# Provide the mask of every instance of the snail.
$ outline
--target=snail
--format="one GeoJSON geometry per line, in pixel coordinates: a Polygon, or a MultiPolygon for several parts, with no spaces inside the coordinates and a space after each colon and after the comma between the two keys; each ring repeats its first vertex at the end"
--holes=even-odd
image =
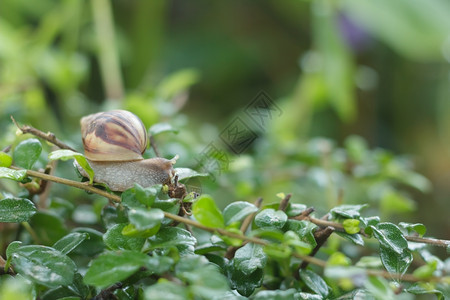
{"type": "MultiPolygon", "coordinates": [[[[95,182],[107,184],[112,191],[123,191],[134,186],[135,182],[144,187],[148,187],[157,184],[168,184],[174,174],[173,164],[175,160],[170,160],[158,157],[148,159],[144,159],[142,155],[146,149],[148,141],[147,132],[145,127],[140,119],[131,112],[123,110],[112,110],[114,111],[102,112],[83,117],[80,121],[83,145],[86,157],[95,174],[94,179],[95,182]]],[[[87,173],[76,163],[77,168],[83,176],[88,177],[87,173]]]]}

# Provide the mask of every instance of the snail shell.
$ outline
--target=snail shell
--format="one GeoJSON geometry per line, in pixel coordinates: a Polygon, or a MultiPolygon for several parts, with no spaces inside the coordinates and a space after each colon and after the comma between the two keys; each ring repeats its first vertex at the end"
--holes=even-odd
{"type": "Polygon", "coordinates": [[[143,160],[142,154],[146,149],[148,141],[146,129],[141,120],[135,115],[130,112],[123,110],[112,110],[114,111],[96,113],[82,118],[80,122],[81,124],[82,139],[86,157],[90,160],[95,161],[124,161],[143,160]]]}
{"type": "MultiPolygon", "coordinates": [[[[173,167],[174,161],[159,157],[147,159],[143,159],[142,154],[146,149],[148,142],[146,129],[141,120],[135,115],[130,112],[123,110],[112,110],[114,111],[96,113],[82,118],[80,122],[85,155],[91,167],[94,171],[94,181],[107,184],[112,191],[123,191],[134,186],[135,182],[144,187],[148,187],[157,184],[168,184],[174,173],[173,167]]],[[[83,176],[88,177],[87,173],[75,162],[77,168],[83,176]]]]}

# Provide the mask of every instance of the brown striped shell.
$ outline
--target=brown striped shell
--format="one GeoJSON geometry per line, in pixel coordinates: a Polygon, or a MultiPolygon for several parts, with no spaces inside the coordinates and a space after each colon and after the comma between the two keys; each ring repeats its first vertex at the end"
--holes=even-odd
{"type": "Polygon", "coordinates": [[[85,152],[85,156],[90,160],[95,161],[133,161],[143,159],[142,154],[145,150],[147,146],[147,134],[146,129],[142,122],[137,116],[130,112],[123,110],[114,110],[107,112],[102,112],[86,116],[81,119],[81,129],[83,144],[85,152]]]}

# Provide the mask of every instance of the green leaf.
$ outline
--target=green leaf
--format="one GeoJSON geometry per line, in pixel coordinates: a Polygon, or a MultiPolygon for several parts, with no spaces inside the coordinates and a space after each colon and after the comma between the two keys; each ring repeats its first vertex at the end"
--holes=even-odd
{"type": "Polygon", "coordinates": [[[38,139],[28,139],[23,141],[16,146],[13,153],[14,164],[25,169],[31,169],[34,164],[38,159],[40,155],[42,150],[42,146],[38,139]]]}
{"type": "Polygon", "coordinates": [[[203,225],[215,228],[223,228],[225,227],[224,223],[224,219],[221,213],[217,207],[213,199],[208,195],[201,195],[198,199],[193,206],[192,212],[196,220],[203,225]]]}
{"type": "Polygon", "coordinates": [[[152,125],[149,130],[150,135],[155,136],[162,133],[169,132],[176,133],[176,135],[179,131],[179,130],[174,128],[173,126],[168,123],[159,123],[152,125]]]}
{"type": "Polygon", "coordinates": [[[0,201],[0,222],[24,222],[29,220],[37,211],[36,207],[35,207],[34,203],[27,199],[17,198],[7,198],[0,201]]]}
{"type": "Polygon", "coordinates": [[[119,281],[126,279],[137,271],[143,266],[145,266],[149,257],[145,254],[133,251],[121,251],[119,252],[109,252],[101,255],[92,261],[92,263],[86,273],[84,279],[85,283],[96,287],[101,288],[111,285],[119,281]]]}
{"type": "Polygon", "coordinates": [[[334,232],[336,233],[340,236],[348,240],[357,245],[364,246],[364,241],[360,234],[350,234],[343,232],[334,232]]]}
{"type": "Polygon", "coordinates": [[[298,221],[300,220],[296,220],[288,219],[285,226],[283,229],[287,231],[288,230],[294,231],[294,232],[298,234],[302,241],[306,242],[309,244],[314,248],[317,244],[316,240],[315,240],[313,232],[317,227],[318,226],[310,222],[304,220],[298,221]]]}
{"type": "Polygon", "coordinates": [[[79,246],[73,250],[73,253],[79,255],[88,257],[90,256],[94,256],[99,253],[103,251],[105,247],[102,237],[104,235],[100,232],[91,228],[79,227],[73,230],[73,232],[86,233],[89,235],[89,239],[84,240],[79,246]]]}
{"type": "Polygon", "coordinates": [[[145,289],[145,299],[160,300],[165,300],[169,299],[174,300],[182,300],[189,299],[188,292],[187,288],[183,286],[166,280],[161,279],[155,284],[150,286],[145,289]]]}
{"type": "Polygon", "coordinates": [[[207,173],[200,173],[196,171],[189,168],[175,168],[175,174],[178,175],[178,179],[179,181],[196,177],[207,177],[210,175],[207,173]]]}
{"type": "Polygon", "coordinates": [[[190,232],[181,228],[175,227],[165,227],[160,229],[160,230],[157,234],[153,236],[148,239],[150,246],[149,250],[160,248],[169,248],[175,246],[185,246],[193,248],[197,242],[196,238],[192,236],[190,232]]]}
{"type": "Polygon", "coordinates": [[[26,176],[26,170],[14,170],[4,167],[0,167],[0,178],[10,179],[13,180],[18,181],[22,181],[26,176]]]}
{"type": "Polygon", "coordinates": [[[33,229],[39,238],[41,243],[48,246],[52,245],[68,233],[67,229],[62,218],[50,212],[40,211],[33,215],[30,221],[30,225],[33,229]]]}
{"type": "Polygon", "coordinates": [[[395,225],[391,223],[380,223],[376,226],[369,226],[373,231],[375,238],[379,241],[381,246],[392,249],[396,254],[402,254],[404,249],[408,248],[408,244],[400,229],[395,225]]]}
{"type": "Polygon", "coordinates": [[[161,226],[161,221],[164,217],[164,213],[162,210],[153,208],[149,210],[140,208],[133,208],[135,209],[130,209],[128,213],[129,217],[130,223],[134,225],[137,230],[145,230],[150,229],[161,226]]]}
{"type": "Polygon", "coordinates": [[[361,205],[343,205],[333,208],[330,212],[333,216],[335,218],[341,217],[346,218],[355,219],[359,217],[360,217],[360,210],[368,206],[367,204],[363,204],[361,205]]]}
{"type": "Polygon", "coordinates": [[[23,276],[32,281],[45,286],[52,288],[62,285],[68,285],[72,283],[76,267],[75,263],[70,258],[58,251],[52,248],[44,246],[31,245],[19,247],[13,254],[12,262],[16,271],[23,276]]]}
{"type": "Polygon", "coordinates": [[[223,274],[221,274],[217,265],[209,264],[206,258],[199,256],[191,255],[193,256],[186,256],[177,263],[175,270],[177,277],[187,282],[191,293],[195,296],[202,299],[211,299],[219,294],[229,290],[227,281],[223,274]]]}
{"type": "Polygon", "coordinates": [[[323,297],[327,297],[329,293],[329,288],[325,282],[320,276],[313,272],[309,270],[301,269],[299,273],[301,279],[311,290],[320,295],[323,297]]]}
{"type": "Polygon", "coordinates": [[[285,225],[288,218],[285,212],[284,212],[280,210],[268,209],[264,209],[255,216],[255,220],[254,220],[256,225],[261,228],[276,228],[281,229],[285,225]]]}
{"type": "Polygon", "coordinates": [[[295,297],[296,291],[295,289],[290,289],[286,290],[263,290],[256,293],[254,297],[251,298],[254,300],[284,300],[299,299],[303,299],[305,298],[301,298],[295,297]]]}
{"type": "Polygon", "coordinates": [[[233,266],[233,264],[229,264],[227,268],[226,267],[227,272],[227,276],[229,280],[232,289],[236,289],[241,295],[248,297],[253,293],[255,289],[261,286],[263,281],[263,274],[264,276],[263,270],[258,268],[252,273],[247,275],[238,269],[233,266]]]}
{"type": "Polygon", "coordinates": [[[327,266],[337,266],[335,265],[347,266],[351,265],[351,259],[346,256],[341,252],[333,252],[330,256],[327,261],[327,266]]]}
{"type": "Polygon", "coordinates": [[[234,260],[234,266],[246,275],[253,273],[257,269],[263,269],[266,263],[267,259],[262,246],[251,243],[249,243],[244,246],[238,249],[235,254],[234,260]]]}
{"type": "MultiPolygon", "coordinates": [[[[155,201],[152,206],[153,209],[157,208],[169,213],[176,214],[178,214],[180,207],[180,200],[175,198],[166,199],[166,200],[156,198],[155,201]]],[[[171,219],[166,218],[161,221],[162,226],[163,225],[167,225],[173,222],[171,219]]]]}
{"type": "Polygon", "coordinates": [[[4,272],[7,273],[11,263],[13,253],[21,246],[22,242],[20,241],[12,241],[8,246],[6,250],[6,255],[7,259],[4,268],[4,272]]]}
{"type": "Polygon", "coordinates": [[[414,224],[402,222],[400,222],[399,225],[400,227],[405,228],[408,232],[408,234],[411,234],[411,232],[415,232],[417,233],[422,237],[426,232],[426,228],[423,224],[419,223],[414,224]]]}
{"type": "Polygon", "coordinates": [[[60,251],[61,253],[66,254],[70,253],[73,250],[85,240],[89,238],[89,235],[86,233],[72,232],[74,233],[70,233],[59,240],[52,246],[55,249],[60,251]]]}
{"type": "Polygon", "coordinates": [[[12,162],[12,157],[8,154],[4,152],[0,152],[0,167],[4,167],[9,168],[11,166],[12,162]]]}
{"type": "Polygon", "coordinates": [[[141,237],[129,237],[122,234],[122,230],[126,227],[126,224],[117,224],[108,229],[108,231],[103,235],[103,239],[107,247],[113,250],[131,250],[140,251],[144,244],[146,239],[141,237]]]}
{"type": "Polygon", "coordinates": [[[254,205],[250,203],[242,201],[238,201],[230,204],[224,209],[223,214],[224,219],[227,226],[235,222],[241,221],[247,216],[254,212],[258,211],[258,208],[254,205]]]}
{"type": "Polygon", "coordinates": [[[146,188],[141,187],[139,184],[135,184],[135,186],[123,192],[121,196],[122,204],[129,208],[147,208],[151,207],[157,198],[157,196],[160,191],[160,185],[146,188]]]}
{"type": "Polygon", "coordinates": [[[90,184],[93,184],[94,175],[94,171],[93,170],[84,156],[80,153],[65,149],[61,149],[51,152],[48,156],[49,160],[61,160],[65,161],[71,159],[75,159],[80,166],[84,169],[89,176],[90,181],[90,184]]]}
{"type": "Polygon", "coordinates": [[[395,295],[390,286],[388,282],[383,278],[378,277],[370,276],[368,280],[364,282],[364,285],[371,295],[372,295],[377,299],[395,300],[396,299],[395,295]]]}
{"type": "Polygon", "coordinates": [[[391,248],[380,245],[380,257],[383,264],[388,272],[393,273],[398,273],[400,276],[399,280],[402,275],[406,272],[413,259],[412,253],[406,248],[400,254],[396,252],[391,248]]]}
{"type": "Polygon", "coordinates": [[[432,260],[427,263],[427,264],[420,267],[416,269],[413,273],[413,275],[417,277],[417,278],[424,279],[430,278],[436,270],[437,269],[438,261],[434,260],[432,260]]]}
{"type": "Polygon", "coordinates": [[[434,294],[436,295],[438,299],[445,299],[443,294],[441,291],[436,289],[434,284],[432,283],[426,283],[422,282],[420,283],[416,283],[406,289],[406,291],[412,294],[418,295],[427,294],[434,294]]]}
{"type": "Polygon", "coordinates": [[[360,221],[356,219],[345,219],[343,222],[343,226],[346,233],[350,234],[354,234],[359,233],[360,229],[359,227],[360,221]]]}

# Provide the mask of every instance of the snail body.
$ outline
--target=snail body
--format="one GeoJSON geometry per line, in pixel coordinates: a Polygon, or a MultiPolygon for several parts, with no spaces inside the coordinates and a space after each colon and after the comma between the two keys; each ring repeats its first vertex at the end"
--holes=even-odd
{"type": "MultiPolygon", "coordinates": [[[[80,122],[81,126],[82,139],[86,157],[95,174],[94,179],[95,182],[107,184],[112,191],[123,191],[134,186],[135,182],[144,187],[148,187],[157,184],[164,184],[169,183],[173,173],[173,161],[158,157],[156,158],[145,159],[141,156],[146,149],[148,141],[146,129],[141,120],[135,115],[130,112],[123,110],[112,110],[114,111],[96,113],[82,118],[80,122]]],[[[77,163],[76,166],[82,175],[88,177],[85,171],[77,163]]]]}

